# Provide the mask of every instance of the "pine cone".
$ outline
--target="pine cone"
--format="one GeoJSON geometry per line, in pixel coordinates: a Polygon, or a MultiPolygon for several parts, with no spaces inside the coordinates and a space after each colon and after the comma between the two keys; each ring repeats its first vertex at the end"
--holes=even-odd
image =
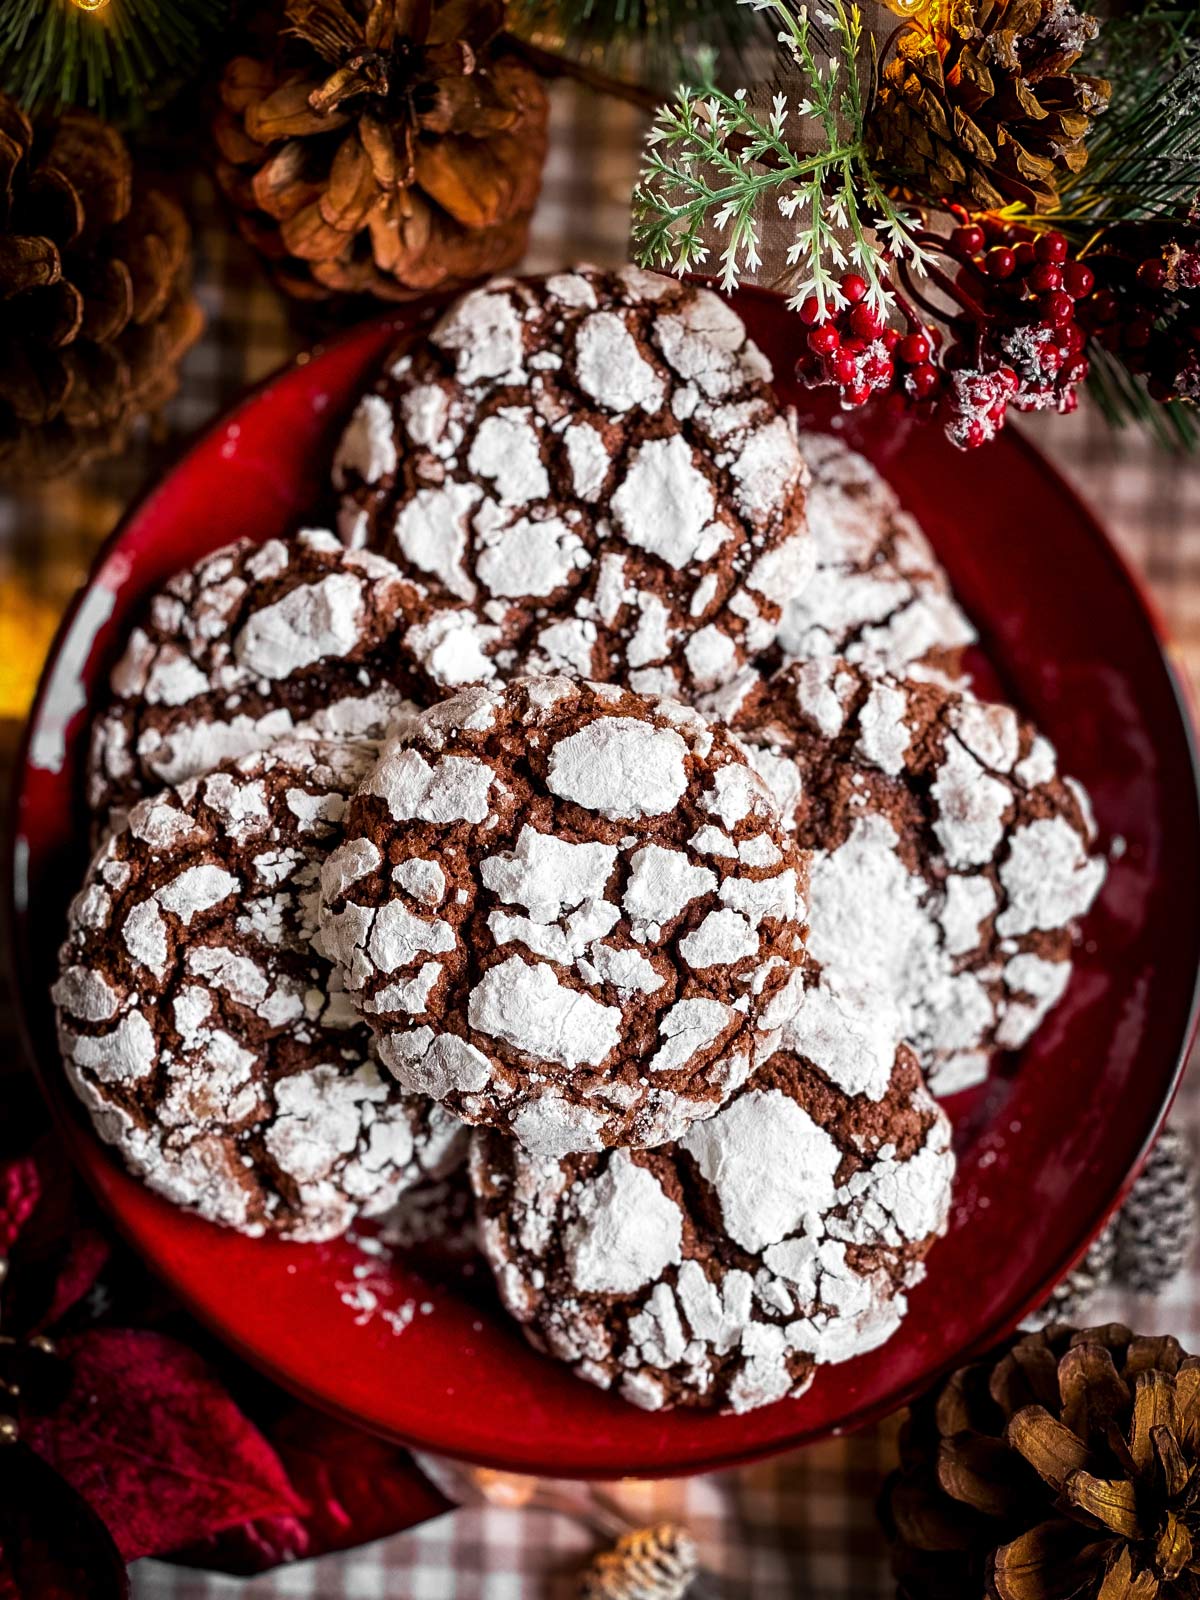
{"type": "Polygon", "coordinates": [[[1094,1241],[1081,1261],[1057,1286],[1029,1322],[1041,1326],[1074,1320],[1085,1315],[1092,1298],[1113,1281],[1117,1244],[1117,1221],[1114,1217],[1105,1227],[1094,1241]]]}
{"type": "Polygon", "coordinates": [[[694,1540],[687,1530],[673,1523],[665,1522],[651,1527],[635,1530],[621,1537],[613,1549],[598,1554],[581,1577],[577,1591],[580,1600],[682,1600],[699,1572],[699,1553],[694,1540]]]}
{"type": "Polygon", "coordinates": [[[1109,83],[1070,70],[1099,29],[1094,19],[1077,13],[1069,0],[935,0],[929,10],[898,33],[895,54],[885,65],[870,127],[878,159],[916,199],[941,203],[959,202],[973,209],[994,210],[1016,200],[1035,212],[1054,209],[1060,181],[1086,165],[1085,139],[1094,116],[1108,105],[1109,83]]]}
{"type": "Polygon", "coordinates": [[[117,131],[87,112],[70,112],[35,127],[11,98],[0,98],[0,476],[46,477],[121,448],[138,416],[159,409],[176,389],[178,361],[200,332],[202,317],[187,289],[191,234],[180,208],[165,195],[137,183],[129,151],[117,131]]]}
{"type": "Polygon", "coordinates": [[[1186,1356],[1175,1339],[1139,1337],[1114,1324],[1081,1332],[1059,1325],[1026,1336],[956,1373],[914,1406],[901,1437],[901,1467],[886,1486],[882,1508],[902,1600],[1164,1600],[1196,1600],[1200,1595],[1200,1358],[1186,1356]]]}
{"type": "Polygon", "coordinates": [[[547,98],[539,77],[523,63],[496,51],[504,20],[503,0],[437,0],[409,8],[389,0],[285,0],[286,28],[270,61],[236,57],[225,70],[215,133],[222,157],[218,178],[237,210],[243,235],[267,257],[281,286],[301,298],[321,298],[336,292],[365,293],[393,301],[441,287],[456,287],[514,263],[523,252],[546,151],[547,98]]]}
{"type": "Polygon", "coordinates": [[[1195,1168],[1185,1135],[1169,1127],[1160,1136],[1117,1218],[1115,1275],[1122,1286],[1142,1294],[1158,1294],[1176,1278],[1191,1251],[1196,1233],[1195,1168]]]}

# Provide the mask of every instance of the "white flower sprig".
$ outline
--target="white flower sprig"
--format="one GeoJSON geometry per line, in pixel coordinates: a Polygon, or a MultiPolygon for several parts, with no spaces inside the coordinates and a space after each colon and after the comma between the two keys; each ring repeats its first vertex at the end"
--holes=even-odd
{"type": "Polygon", "coordinates": [[[699,64],[700,87],[685,87],[657,113],[633,199],[635,244],[640,262],[682,273],[703,266],[709,254],[705,230],[721,235],[720,284],[728,290],[760,266],[761,209],[772,202],[796,228],[786,256],[798,276],[789,304],[795,308],[814,296],[822,314],[845,304],[838,278],[850,266],[868,282],[868,302],[883,316],[892,302],[884,257],[905,259],[915,273],[923,273],[927,256],[915,237],[920,220],[901,211],[883,190],[869,161],[859,64],[864,35],[859,7],[837,0],[818,19],[836,39],[837,53],[822,64],[814,53],[807,5],[794,14],[784,0],[739,0],[758,10],[773,10],[784,24],[778,38],[796,64],[803,96],[793,105],[780,93],[764,115],[751,109],[744,90],[729,94],[715,87],[712,58],[699,64]],[[799,154],[789,141],[790,126],[814,118],[823,131],[823,148],[799,154]]]}

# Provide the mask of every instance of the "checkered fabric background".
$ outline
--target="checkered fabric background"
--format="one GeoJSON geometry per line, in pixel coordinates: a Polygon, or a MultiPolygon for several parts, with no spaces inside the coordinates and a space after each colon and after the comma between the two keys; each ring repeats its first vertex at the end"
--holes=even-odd
{"type": "MultiPolygon", "coordinates": [[[[522,1510],[474,1501],[419,1529],[350,1554],[297,1565],[249,1582],[200,1575],[146,1560],[132,1573],[136,1600],[309,1600],[566,1600],[582,1562],[618,1516],[636,1525],[665,1516],[685,1521],[700,1542],[707,1572],[695,1600],[876,1600],[891,1593],[873,1519],[873,1502],[894,1450],[896,1418],[871,1430],[738,1472],[689,1480],[601,1487],[542,1483],[522,1510]]],[[[196,178],[188,198],[197,233],[197,285],[208,319],[207,334],[186,360],[182,388],[157,438],[140,440],[117,461],[100,464],[73,483],[32,487],[0,499],[0,753],[11,751],[54,625],[100,543],[129,503],[191,434],[242,391],[312,341],[315,331],[275,294],[251,255],[230,231],[206,181],[196,178]]],[[[1136,434],[1114,436],[1086,405],[1073,418],[1036,418],[1030,431],[1101,515],[1128,556],[1148,577],[1194,681],[1200,682],[1200,466],[1172,463],[1136,434]]],[[[554,93],[551,154],[526,266],[541,271],[575,260],[618,262],[625,254],[628,198],[642,129],[637,112],[569,85],[554,93]]],[[[1114,1317],[1200,1345],[1200,1262],[1155,1303],[1108,1295],[1093,1308],[1098,1320],[1114,1317]]],[[[1200,1075],[1175,1115],[1184,1126],[1200,1124],[1200,1075]]]]}

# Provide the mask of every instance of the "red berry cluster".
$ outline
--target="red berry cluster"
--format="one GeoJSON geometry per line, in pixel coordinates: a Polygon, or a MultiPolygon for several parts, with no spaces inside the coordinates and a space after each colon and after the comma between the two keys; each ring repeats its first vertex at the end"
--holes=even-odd
{"type": "Polygon", "coordinates": [[[1079,311],[1094,299],[1095,279],[1091,266],[1071,257],[1067,237],[1056,231],[1039,232],[994,216],[971,221],[964,212],[948,239],[928,237],[926,243],[955,262],[953,277],[937,268],[930,277],[954,307],[942,314],[951,334],[945,349],[940,331],[926,324],[901,294],[895,299],[906,330],[890,327],[867,301],[868,285],[859,274],[847,274],[840,283],[844,305],[835,313],[822,315],[813,296],[802,304],[799,315],[807,328],[805,347],[797,363],[797,376],[810,387],[835,386],[844,407],[858,407],[874,395],[886,394],[896,410],[940,421],[953,442],[966,449],[987,442],[1002,427],[1010,404],[1021,411],[1052,409],[1063,412],[1075,409],[1077,385],[1088,375],[1088,324],[1079,311]]]}
{"type": "Polygon", "coordinates": [[[822,316],[816,297],[803,301],[798,315],[807,328],[805,347],[796,365],[797,376],[810,387],[832,386],[838,388],[843,407],[859,407],[875,394],[897,393],[917,404],[929,402],[942,388],[942,376],[935,362],[940,336],[921,326],[912,326],[906,334],[889,325],[867,301],[869,287],[864,277],[850,272],[839,281],[844,303],[840,311],[822,316]]]}
{"type": "MultiPolygon", "coordinates": [[[[1093,292],[1095,280],[1091,267],[1071,257],[1067,237],[1056,231],[1041,232],[991,217],[955,228],[948,242],[949,252],[960,264],[954,283],[964,312],[953,319],[954,342],[945,355],[950,370],[985,375],[1003,374],[1007,397],[999,413],[1010,403],[1020,410],[1074,410],[1077,386],[1088,376],[1087,333],[1077,317],[1078,305],[1093,292]]],[[[969,445],[990,437],[988,426],[993,400],[986,415],[966,420],[967,437],[955,441],[969,445]],[[978,422],[981,436],[977,441],[972,421],[978,422]]]]}
{"type": "Polygon", "coordinates": [[[1098,286],[1080,309],[1080,317],[1092,337],[1117,356],[1130,371],[1144,378],[1151,397],[1161,402],[1176,400],[1200,401],[1200,231],[1184,228],[1182,237],[1164,239],[1148,227],[1134,224],[1110,229],[1094,256],[1098,286]]]}

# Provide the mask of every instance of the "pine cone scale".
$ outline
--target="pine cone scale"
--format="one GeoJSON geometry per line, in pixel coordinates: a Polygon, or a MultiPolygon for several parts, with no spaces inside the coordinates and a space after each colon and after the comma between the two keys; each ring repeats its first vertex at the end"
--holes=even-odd
{"type": "Polygon", "coordinates": [[[899,35],[893,57],[886,62],[869,129],[877,158],[894,172],[899,188],[940,199],[951,198],[988,210],[1015,199],[1044,212],[1057,204],[1059,178],[1081,169],[1086,160],[1085,140],[1093,118],[1107,105],[1108,83],[1070,70],[1097,29],[1094,20],[1078,15],[1068,0],[937,0],[899,35]],[[913,129],[925,123],[933,150],[914,143],[913,129]]]}
{"type": "Polygon", "coordinates": [[[492,53],[505,13],[497,0],[420,0],[404,5],[380,0],[287,0],[288,34],[301,41],[296,50],[251,70],[240,57],[230,64],[214,133],[226,164],[220,169],[222,187],[241,214],[242,231],[274,262],[281,284],[292,293],[359,292],[390,299],[408,297],[427,288],[465,284],[483,272],[513,264],[522,249],[538,189],[546,141],[547,102],[541,83],[524,63],[492,53]],[[302,148],[281,170],[274,165],[288,139],[302,148]]]}
{"type": "Polygon", "coordinates": [[[1200,1593],[1200,1445],[1196,1428],[1200,1364],[1169,1337],[1138,1338],[1117,1324],[1078,1332],[1058,1325],[1016,1341],[992,1358],[966,1368],[914,1407],[905,1431],[901,1469],[888,1484],[884,1508],[903,1600],[985,1596],[992,1600],[1196,1600],[1200,1593]],[[973,1469],[950,1480],[943,1469],[947,1454],[973,1469]],[[959,1498],[968,1501],[975,1520],[963,1520],[959,1498]],[[966,1420],[967,1427],[947,1436],[943,1428],[966,1420]]]}
{"type": "Polygon", "coordinates": [[[199,333],[199,312],[184,289],[190,238],[186,221],[175,202],[137,184],[128,149],[113,129],[85,112],[70,112],[38,130],[0,95],[0,147],[7,162],[8,207],[0,245],[0,466],[5,474],[62,472],[89,458],[121,448],[138,416],[162,404],[174,390],[178,358],[199,333]]]}

